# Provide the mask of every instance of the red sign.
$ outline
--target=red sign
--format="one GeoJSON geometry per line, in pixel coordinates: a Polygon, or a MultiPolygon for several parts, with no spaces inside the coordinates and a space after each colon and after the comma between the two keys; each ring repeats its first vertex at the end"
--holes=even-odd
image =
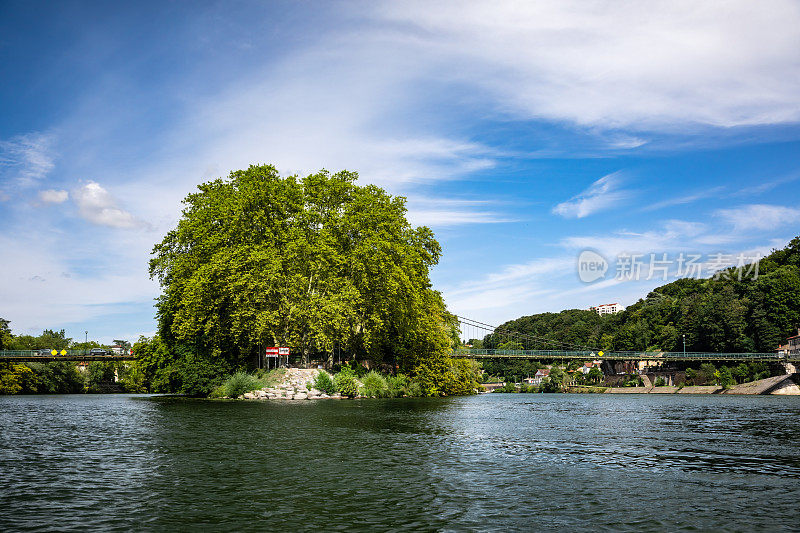
{"type": "Polygon", "coordinates": [[[287,347],[267,347],[265,354],[267,357],[290,356],[290,349],[287,347]]]}

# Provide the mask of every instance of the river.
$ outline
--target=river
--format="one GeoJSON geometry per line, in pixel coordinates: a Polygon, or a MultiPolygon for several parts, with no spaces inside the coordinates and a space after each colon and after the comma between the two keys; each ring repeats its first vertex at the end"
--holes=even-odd
{"type": "Polygon", "coordinates": [[[797,507],[800,473],[800,397],[653,395],[577,395],[492,394],[464,398],[277,402],[208,401],[122,395],[0,396],[0,531],[40,529],[142,531],[206,530],[227,531],[376,530],[500,530],[575,529],[643,531],[798,528],[797,507]]]}

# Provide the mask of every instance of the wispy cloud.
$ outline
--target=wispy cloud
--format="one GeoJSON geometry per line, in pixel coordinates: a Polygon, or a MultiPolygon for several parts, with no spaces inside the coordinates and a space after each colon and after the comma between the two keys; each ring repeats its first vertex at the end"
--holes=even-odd
{"type": "Polygon", "coordinates": [[[5,141],[0,141],[0,175],[7,180],[14,180],[19,187],[28,187],[39,181],[49,174],[54,167],[54,156],[53,149],[54,139],[51,135],[40,133],[31,133],[17,136],[5,141]]]}
{"type": "Polygon", "coordinates": [[[784,177],[768,181],[755,185],[742,188],[730,195],[733,196],[751,196],[761,194],[769,191],[781,185],[795,181],[800,180],[800,175],[790,175],[784,177]]]}
{"type": "Polygon", "coordinates": [[[800,5],[790,0],[774,0],[758,5],[746,0],[712,3],[642,1],[637,3],[560,1],[469,3],[434,3],[419,1],[374,4],[375,15],[409,29],[397,39],[418,50],[421,61],[436,66],[438,75],[459,80],[473,80],[496,99],[498,109],[509,114],[569,122],[590,127],[669,131],[676,125],[701,124],[728,127],[745,125],[791,123],[800,120],[800,104],[796,96],[800,90],[800,64],[797,60],[797,44],[800,39],[800,5]]]}
{"type": "Polygon", "coordinates": [[[580,250],[588,248],[597,250],[606,257],[613,257],[623,253],[633,253],[644,254],[654,252],[668,252],[676,250],[686,250],[698,246],[700,241],[710,235],[708,226],[699,222],[692,222],[681,220],[670,220],[661,224],[659,228],[641,232],[617,231],[610,234],[587,235],[567,237],[561,240],[561,246],[571,250],[580,250]]]}
{"type": "Polygon", "coordinates": [[[39,198],[42,202],[47,203],[59,204],[64,202],[68,200],[69,194],[67,190],[63,190],[48,189],[39,192],[39,198]]]}
{"type": "Polygon", "coordinates": [[[86,220],[96,225],[126,229],[148,226],[145,222],[136,218],[130,213],[117,206],[117,201],[109,192],[96,182],[90,181],[74,191],[73,195],[74,201],[79,209],[79,214],[86,220]]]}
{"type": "Polygon", "coordinates": [[[651,211],[673,206],[693,203],[697,201],[720,196],[721,193],[725,190],[724,186],[717,186],[702,191],[657,202],[643,208],[642,211],[651,211]]]}
{"type": "Polygon", "coordinates": [[[462,283],[445,289],[443,293],[450,309],[468,316],[474,316],[474,313],[489,309],[506,308],[528,301],[535,296],[540,296],[552,293],[554,289],[552,285],[553,279],[574,273],[574,258],[566,256],[559,257],[536,259],[526,263],[506,265],[500,271],[483,276],[479,279],[462,283]]]}
{"type": "Polygon", "coordinates": [[[413,225],[427,225],[435,228],[440,227],[470,224],[491,224],[513,222],[517,220],[492,209],[493,202],[485,200],[471,200],[444,198],[409,197],[408,202],[408,211],[407,218],[413,225]]]}
{"type": "Polygon", "coordinates": [[[756,204],[751,204],[728,209],[715,210],[714,215],[731,225],[738,231],[763,230],[768,230],[800,222],[800,209],[778,205],[756,204]]]}
{"type": "Polygon", "coordinates": [[[621,184],[621,174],[617,172],[605,176],[597,180],[586,190],[570,199],[555,206],[551,212],[567,218],[583,218],[597,212],[616,207],[623,201],[631,196],[631,192],[620,188],[621,184]]]}

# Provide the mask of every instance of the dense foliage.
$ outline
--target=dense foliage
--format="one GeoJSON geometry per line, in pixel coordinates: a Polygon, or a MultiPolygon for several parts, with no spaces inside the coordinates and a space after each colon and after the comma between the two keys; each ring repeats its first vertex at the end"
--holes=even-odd
{"type": "Polygon", "coordinates": [[[333,175],[325,171],[305,177],[280,177],[273,166],[252,166],[246,170],[232,172],[228,178],[201,184],[198,192],[187,196],[179,225],[155,246],[149,272],[160,281],[163,292],[157,303],[160,335],[133,347],[142,360],[141,371],[148,390],[172,390],[192,394],[205,394],[215,386],[215,378],[253,365],[264,346],[288,346],[306,362],[311,358],[328,358],[336,349],[358,359],[382,363],[412,375],[422,374],[430,394],[462,393],[476,381],[465,365],[448,357],[455,338],[455,318],[447,312],[440,294],[431,288],[428,269],[438,262],[441,250],[429,227],[412,227],[406,219],[405,198],[390,196],[377,186],[356,186],[356,174],[344,171],[333,175]]]}
{"type": "Polygon", "coordinates": [[[744,275],[732,268],[710,279],[681,279],[655,289],[644,298],[619,313],[602,317],[593,311],[572,309],[556,313],[544,313],[520,318],[501,325],[496,333],[483,338],[484,346],[495,347],[508,340],[510,331],[519,332],[529,336],[513,337],[528,349],[568,349],[577,345],[608,350],[645,350],[682,351],[685,334],[687,351],[732,352],[772,352],[800,327],[800,237],[796,237],[784,249],[775,251],[759,262],[757,272],[749,267],[741,270],[744,275]]]}
{"type": "MultiPolygon", "coordinates": [[[[115,377],[120,376],[123,382],[127,374],[127,366],[121,362],[112,363],[94,362],[83,375],[74,362],[59,361],[44,363],[31,362],[23,363],[0,363],[0,394],[42,394],[98,392],[126,390],[124,384],[115,385],[115,377]]],[[[10,329],[8,320],[0,318],[0,349],[6,350],[67,349],[89,349],[102,346],[95,341],[77,343],[65,336],[65,330],[58,331],[46,329],[39,335],[14,335],[10,329]]]]}
{"type": "Polygon", "coordinates": [[[314,388],[320,391],[329,395],[334,394],[336,390],[335,386],[331,377],[327,372],[321,371],[317,376],[314,383],[314,388]]]}

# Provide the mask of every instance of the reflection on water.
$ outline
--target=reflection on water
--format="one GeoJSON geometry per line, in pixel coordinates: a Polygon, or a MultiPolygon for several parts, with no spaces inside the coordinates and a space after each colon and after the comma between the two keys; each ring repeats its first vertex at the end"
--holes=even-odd
{"type": "Polygon", "coordinates": [[[633,395],[494,395],[453,399],[275,402],[218,402],[124,396],[56,396],[0,397],[0,530],[31,529],[175,530],[201,527],[218,530],[404,529],[447,530],[520,530],[583,527],[608,530],[719,529],[774,529],[795,526],[796,487],[799,479],[800,398],[633,395]]]}

